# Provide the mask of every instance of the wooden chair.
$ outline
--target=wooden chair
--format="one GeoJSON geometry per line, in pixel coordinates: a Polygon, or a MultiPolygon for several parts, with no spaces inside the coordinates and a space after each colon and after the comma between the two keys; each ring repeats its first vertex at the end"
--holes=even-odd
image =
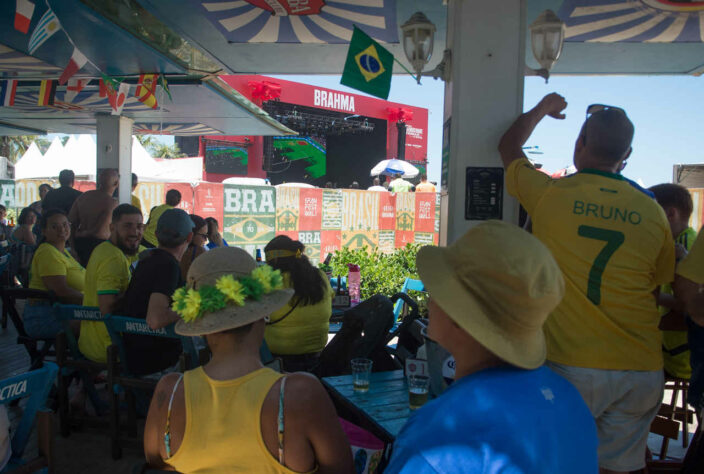
{"type": "Polygon", "coordinates": [[[155,330],[150,328],[145,320],[114,315],[108,315],[104,320],[112,343],[108,350],[108,384],[111,389],[110,420],[111,452],[113,459],[119,459],[122,454],[120,439],[121,432],[120,409],[120,394],[124,392],[126,397],[128,414],[127,427],[128,435],[137,438],[137,428],[136,419],[137,415],[135,390],[152,392],[158,381],[157,379],[132,374],[124,362],[127,360],[123,334],[127,334],[151,336],[180,340],[183,350],[180,360],[180,372],[197,367],[199,363],[199,356],[194,346],[192,338],[178,335],[174,331],[174,325],[155,330]]]}
{"type": "Polygon", "coordinates": [[[51,418],[51,412],[45,408],[48,395],[58,372],[58,368],[55,364],[47,362],[42,368],[35,370],[0,381],[0,404],[8,404],[19,399],[29,397],[19,424],[12,437],[11,444],[12,454],[8,465],[0,473],[5,474],[14,474],[34,472],[41,469],[49,473],[53,472],[53,450],[51,418]],[[23,455],[36,418],[37,424],[39,454],[37,458],[25,462],[23,455]]]}
{"type": "Polygon", "coordinates": [[[71,321],[102,321],[103,318],[99,308],[75,305],[54,304],[54,315],[64,326],[64,330],[58,334],[55,345],[56,349],[56,358],[60,371],[58,382],[60,430],[63,437],[69,436],[71,423],[75,422],[96,423],[95,418],[75,414],[70,416],[69,407],[68,388],[70,380],[76,375],[80,378],[90,400],[98,415],[105,415],[109,410],[108,405],[102,401],[93,382],[93,375],[107,369],[107,364],[99,363],[87,359],[81,353],[70,325],[71,321]]]}
{"type": "MultiPolygon", "coordinates": [[[[682,444],[683,448],[687,448],[689,444],[688,424],[694,420],[695,412],[687,406],[687,399],[689,384],[689,380],[666,375],[665,390],[672,390],[672,397],[669,404],[662,404],[658,414],[664,417],[680,423],[682,434],[682,444]]],[[[663,437],[660,454],[661,460],[666,457],[669,445],[670,437],[663,437]]]]}
{"type": "MultiPolygon", "coordinates": [[[[11,257],[8,253],[0,257],[0,285],[5,286],[1,276],[4,275],[9,265],[11,257]]],[[[4,303],[3,306],[2,315],[0,323],[2,329],[7,329],[8,314],[5,309],[4,303]]],[[[8,282],[8,286],[10,286],[8,282]]]]}
{"type": "Polygon", "coordinates": [[[55,338],[50,338],[36,339],[29,336],[25,329],[23,321],[16,307],[17,300],[37,299],[46,300],[48,304],[47,311],[51,311],[51,306],[55,301],[55,297],[52,293],[39,290],[17,287],[6,287],[0,287],[0,298],[2,302],[2,306],[3,320],[9,317],[17,333],[17,343],[24,345],[30,357],[30,371],[41,367],[44,359],[48,355],[55,355],[53,349],[55,338]]]}

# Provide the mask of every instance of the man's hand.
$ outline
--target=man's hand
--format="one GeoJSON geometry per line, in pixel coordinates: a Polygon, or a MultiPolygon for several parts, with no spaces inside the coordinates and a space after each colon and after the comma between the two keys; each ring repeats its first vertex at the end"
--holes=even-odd
{"type": "Polygon", "coordinates": [[[543,114],[559,120],[565,119],[566,115],[562,111],[567,107],[567,103],[563,97],[556,93],[552,93],[545,96],[537,106],[543,114]]]}
{"type": "Polygon", "coordinates": [[[521,158],[525,158],[523,147],[539,122],[547,115],[557,119],[565,119],[565,114],[561,112],[566,108],[567,103],[563,97],[556,93],[551,93],[543,98],[533,109],[519,116],[503,136],[500,141],[498,148],[500,154],[505,168],[508,168],[512,162],[521,158]]]}

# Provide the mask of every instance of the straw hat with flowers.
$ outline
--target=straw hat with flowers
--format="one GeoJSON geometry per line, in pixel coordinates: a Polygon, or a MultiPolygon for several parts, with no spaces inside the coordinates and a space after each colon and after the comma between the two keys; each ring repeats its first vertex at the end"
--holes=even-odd
{"type": "Polygon", "coordinates": [[[264,318],[285,305],[293,295],[294,290],[284,288],[281,274],[267,265],[257,267],[255,260],[245,250],[235,247],[214,248],[194,260],[188,272],[186,286],[178,289],[173,296],[172,309],[182,317],[175,327],[176,333],[187,336],[197,336],[211,334],[243,326],[264,318]]]}

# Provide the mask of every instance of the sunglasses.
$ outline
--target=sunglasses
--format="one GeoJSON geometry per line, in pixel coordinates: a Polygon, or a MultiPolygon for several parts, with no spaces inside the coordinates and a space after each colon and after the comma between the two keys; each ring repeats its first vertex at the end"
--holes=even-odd
{"type": "Polygon", "coordinates": [[[626,114],[623,108],[602,104],[592,104],[587,107],[586,112],[586,118],[588,118],[592,115],[598,112],[608,110],[615,110],[620,112],[626,114]]]}

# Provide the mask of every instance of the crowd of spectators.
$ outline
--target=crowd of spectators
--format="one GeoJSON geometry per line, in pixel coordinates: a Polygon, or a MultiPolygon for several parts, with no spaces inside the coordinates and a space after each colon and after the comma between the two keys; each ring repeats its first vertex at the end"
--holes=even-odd
{"type": "MultiPolygon", "coordinates": [[[[517,118],[498,143],[508,192],[517,198],[532,220],[530,232],[499,220],[479,224],[447,248],[425,247],[417,254],[417,270],[430,297],[428,337],[449,351],[455,359],[455,381],[446,392],[417,411],[397,436],[386,472],[395,473],[474,472],[632,472],[645,468],[648,430],[662,403],[665,379],[690,380],[689,402],[700,411],[704,403],[704,238],[688,225],[694,207],[688,190],[675,184],[661,184],[646,190],[621,174],[631,154],[634,126],[623,109],[604,105],[590,105],[574,146],[575,175],[557,180],[537,170],[523,153],[523,146],[544,117],[563,119],[567,102],[554,93],[517,118]]],[[[304,244],[281,234],[264,247],[266,266],[241,249],[227,245],[216,220],[178,210],[181,193],[169,189],[163,204],[153,208],[145,225],[139,200],[119,205],[113,196],[119,180],[115,169],[100,172],[97,190],[81,193],[73,189],[74,174],[66,169],[60,175],[61,188],[44,190],[43,200],[21,211],[15,231],[0,227],[1,237],[35,247],[28,287],[54,293],[60,302],[98,307],[102,315],[119,314],[143,320],[154,330],[173,325],[180,336],[204,337],[212,357],[205,365],[182,374],[172,373],[183,349],[179,340],[131,335],[124,336],[127,369],[134,375],[163,374],[149,408],[144,437],[146,458],[153,467],[170,466],[182,472],[241,470],[353,472],[350,450],[329,397],[312,372],[327,341],[333,294],[328,277],[309,261],[304,244]],[[284,375],[263,366],[259,353],[263,343],[283,363],[284,375]],[[39,216],[39,241],[34,229],[39,216]]],[[[110,337],[101,321],[82,321],[78,341],[80,352],[91,361],[105,362],[110,337]]],[[[29,336],[49,338],[60,330],[44,300],[29,300],[22,317],[29,336]]],[[[397,175],[382,185],[377,177],[369,191],[436,192],[424,174],[416,186],[397,175]]]]}

